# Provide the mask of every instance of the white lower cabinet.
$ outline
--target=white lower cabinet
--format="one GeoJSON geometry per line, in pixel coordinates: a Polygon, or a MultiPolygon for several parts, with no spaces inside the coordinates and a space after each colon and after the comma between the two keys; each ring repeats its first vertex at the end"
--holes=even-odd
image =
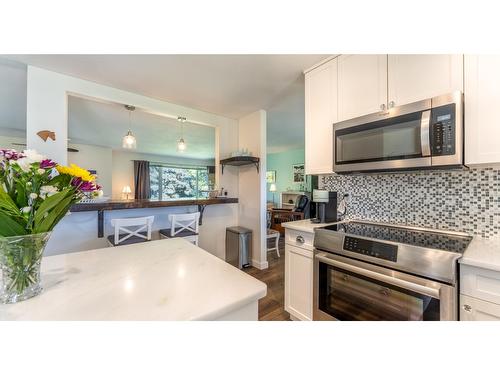
{"type": "Polygon", "coordinates": [[[496,320],[500,321],[500,272],[461,264],[460,267],[460,309],[459,314],[460,320],[467,321],[487,321],[496,320]]]}
{"type": "Polygon", "coordinates": [[[500,321],[500,305],[464,295],[463,294],[459,296],[461,302],[459,315],[461,321],[500,321]]]}
{"type": "Polygon", "coordinates": [[[312,320],[313,286],[313,264],[314,254],[312,250],[303,248],[285,243],[285,310],[291,314],[293,319],[300,320],[312,320]]]}

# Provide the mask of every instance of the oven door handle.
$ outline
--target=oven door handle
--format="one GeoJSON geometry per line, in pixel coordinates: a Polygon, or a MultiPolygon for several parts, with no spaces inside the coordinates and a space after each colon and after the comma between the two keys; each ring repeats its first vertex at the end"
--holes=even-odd
{"type": "Polygon", "coordinates": [[[421,149],[422,156],[426,157],[427,156],[431,156],[430,141],[430,132],[429,128],[430,126],[430,116],[431,112],[432,111],[429,110],[422,112],[421,123],[420,127],[421,149]]]}
{"type": "Polygon", "coordinates": [[[396,286],[438,299],[440,299],[440,289],[433,288],[410,282],[405,280],[399,279],[355,266],[331,259],[323,255],[317,254],[316,257],[318,261],[348,271],[379,281],[396,286]]]}

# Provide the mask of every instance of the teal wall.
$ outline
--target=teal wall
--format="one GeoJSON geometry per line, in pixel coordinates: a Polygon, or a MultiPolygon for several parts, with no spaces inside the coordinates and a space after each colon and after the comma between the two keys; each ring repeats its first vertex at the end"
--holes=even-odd
{"type": "MultiPolygon", "coordinates": [[[[267,154],[267,171],[276,171],[276,180],[277,190],[274,201],[278,204],[279,200],[280,192],[285,191],[289,188],[295,191],[299,190],[301,183],[293,183],[292,165],[304,163],[304,149],[295,149],[277,153],[267,154]]],[[[272,203],[273,195],[269,191],[269,184],[267,184],[267,201],[272,203]]]]}

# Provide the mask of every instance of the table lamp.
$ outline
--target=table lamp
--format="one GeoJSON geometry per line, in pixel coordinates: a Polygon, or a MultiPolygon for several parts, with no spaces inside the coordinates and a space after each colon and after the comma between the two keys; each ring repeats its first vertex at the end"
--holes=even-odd
{"type": "Polygon", "coordinates": [[[274,197],[275,199],[274,195],[277,190],[276,184],[275,183],[271,183],[269,187],[269,192],[272,192],[273,200],[273,207],[274,205],[274,197]]]}
{"type": "Polygon", "coordinates": [[[127,185],[123,187],[122,192],[122,193],[126,195],[126,199],[128,200],[129,198],[129,194],[132,192],[130,186],[127,185]]]}

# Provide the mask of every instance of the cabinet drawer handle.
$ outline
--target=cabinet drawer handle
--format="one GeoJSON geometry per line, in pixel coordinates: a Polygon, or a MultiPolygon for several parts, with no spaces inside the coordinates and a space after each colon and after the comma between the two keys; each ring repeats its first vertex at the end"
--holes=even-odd
{"type": "Polygon", "coordinates": [[[463,307],[464,311],[469,312],[473,311],[472,310],[472,307],[470,305],[467,304],[463,305],[463,307]]]}
{"type": "Polygon", "coordinates": [[[296,237],[296,242],[301,243],[299,244],[304,244],[305,242],[305,238],[304,240],[303,236],[300,236],[300,235],[296,237]]]}

